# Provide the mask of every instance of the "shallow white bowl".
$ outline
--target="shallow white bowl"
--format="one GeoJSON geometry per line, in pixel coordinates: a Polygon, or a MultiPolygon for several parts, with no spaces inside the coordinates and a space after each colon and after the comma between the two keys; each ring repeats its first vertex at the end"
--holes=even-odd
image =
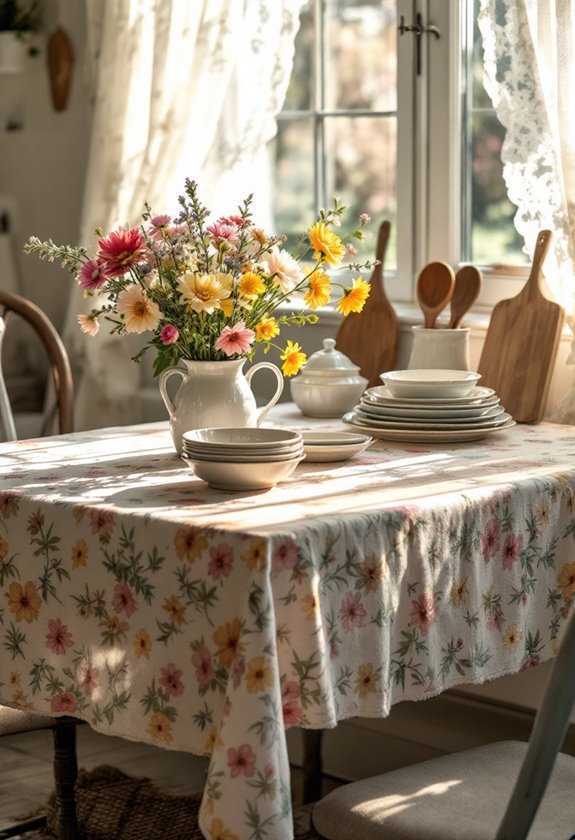
{"type": "Polygon", "coordinates": [[[348,382],[338,382],[330,381],[329,377],[316,377],[302,376],[290,381],[290,388],[292,399],[305,416],[324,418],[340,417],[356,403],[368,384],[368,380],[357,376],[348,382]]]}
{"type": "Polygon", "coordinates": [[[278,483],[287,479],[294,471],[304,456],[298,456],[289,460],[241,463],[224,461],[220,462],[184,458],[185,462],[193,469],[197,477],[205,481],[210,486],[216,489],[232,491],[257,490],[269,489],[278,483]]]}
{"type": "Polygon", "coordinates": [[[273,428],[245,427],[213,427],[185,431],[182,436],[184,441],[197,442],[202,442],[213,445],[223,445],[239,447],[259,447],[264,448],[275,447],[279,445],[292,444],[296,441],[301,440],[301,435],[297,432],[285,429],[273,428]]]}
{"type": "Polygon", "coordinates": [[[275,446],[244,446],[207,444],[200,442],[183,441],[183,454],[190,456],[200,454],[206,457],[215,456],[232,460],[237,456],[249,455],[250,457],[268,460],[272,460],[277,456],[293,456],[302,449],[302,442],[301,438],[288,444],[279,444],[275,446]]]}
{"type": "Polygon", "coordinates": [[[290,451],[270,454],[260,452],[256,454],[242,450],[231,453],[206,453],[199,450],[185,450],[182,455],[183,459],[209,461],[231,463],[266,463],[292,460],[296,458],[302,458],[304,454],[304,447],[300,444],[298,448],[290,451]]]}
{"type": "Polygon", "coordinates": [[[394,397],[435,399],[442,398],[458,398],[468,396],[482,376],[478,372],[459,370],[427,369],[410,369],[383,373],[379,376],[394,397]]]}

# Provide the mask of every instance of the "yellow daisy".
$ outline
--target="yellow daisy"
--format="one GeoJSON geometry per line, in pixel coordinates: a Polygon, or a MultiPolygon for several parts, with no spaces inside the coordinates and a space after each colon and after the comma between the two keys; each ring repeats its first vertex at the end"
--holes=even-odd
{"type": "Polygon", "coordinates": [[[267,553],[265,540],[251,542],[246,551],[241,555],[242,559],[246,564],[248,568],[252,571],[263,568],[266,560],[267,553]]]}
{"type": "Polygon", "coordinates": [[[285,376],[291,376],[297,374],[301,367],[306,363],[307,359],[306,355],[300,348],[299,343],[288,340],[284,352],[280,357],[283,361],[282,370],[285,376]]]}
{"type": "Polygon", "coordinates": [[[353,280],[353,287],[344,289],[343,297],[337,302],[337,309],[345,316],[351,313],[358,313],[362,310],[369,294],[370,288],[369,283],[360,278],[353,280]]]}
{"type": "Polygon", "coordinates": [[[255,327],[256,341],[269,341],[273,338],[278,335],[280,331],[279,326],[275,318],[271,317],[264,317],[255,327]]]}
{"type": "Polygon", "coordinates": [[[167,744],[171,743],[173,739],[172,726],[168,718],[162,712],[156,712],[152,714],[147,730],[153,740],[162,742],[167,744]]]}
{"type": "Polygon", "coordinates": [[[557,577],[558,584],[562,591],[563,598],[568,601],[572,600],[575,595],[575,563],[564,563],[560,573],[557,577]]]}
{"type": "Polygon", "coordinates": [[[252,301],[256,299],[264,293],[266,288],[262,276],[252,271],[248,271],[241,276],[239,284],[239,293],[241,297],[252,301]]]}
{"type": "Polygon", "coordinates": [[[377,676],[372,663],[367,663],[359,666],[355,680],[355,692],[362,698],[371,693],[375,693],[377,689],[377,676]]]}
{"type": "Polygon", "coordinates": [[[134,638],[134,647],[135,653],[138,658],[144,657],[148,660],[151,650],[151,640],[147,631],[143,628],[138,631],[138,632],[134,638]]]}
{"type": "Polygon", "coordinates": [[[135,285],[119,293],[117,304],[117,311],[124,321],[126,332],[139,334],[148,330],[155,330],[159,324],[161,317],[160,308],[139,286],[135,285]]]}
{"type": "Polygon", "coordinates": [[[84,539],[78,539],[72,548],[71,554],[72,568],[76,569],[81,566],[85,567],[87,563],[88,551],[88,546],[84,539]]]}
{"type": "Polygon", "coordinates": [[[231,622],[227,622],[223,625],[216,629],[213,635],[213,640],[218,649],[217,654],[222,664],[227,667],[231,666],[237,654],[241,654],[244,649],[244,645],[240,641],[243,629],[242,623],[239,618],[235,618],[231,622]]]}
{"type": "Polygon", "coordinates": [[[339,265],[345,253],[345,247],[339,236],[332,231],[322,222],[319,221],[310,227],[308,233],[309,239],[316,253],[323,255],[325,262],[335,266],[339,265]]]}
{"type": "Polygon", "coordinates": [[[329,276],[322,270],[315,270],[309,278],[309,287],[304,298],[306,304],[312,309],[327,305],[330,301],[331,283],[329,276]]]}

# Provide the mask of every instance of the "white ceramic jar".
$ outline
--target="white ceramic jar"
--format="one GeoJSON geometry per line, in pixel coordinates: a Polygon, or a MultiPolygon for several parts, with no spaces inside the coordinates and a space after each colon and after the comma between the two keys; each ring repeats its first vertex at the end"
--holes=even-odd
{"type": "Polygon", "coordinates": [[[359,367],[353,364],[349,358],[335,349],[335,339],[324,339],[323,349],[312,354],[300,375],[290,381],[291,396],[304,415],[315,417],[340,417],[355,406],[369,381],[359,374],[359,367]]]}
{"type": "Polygon", "coordinates": [[[426,328],[418,326],[412,326],[413,341],[410,359],[408,365],[408,369],[431,369],[470,370],[469,343],[469,328],[426,328]]]}

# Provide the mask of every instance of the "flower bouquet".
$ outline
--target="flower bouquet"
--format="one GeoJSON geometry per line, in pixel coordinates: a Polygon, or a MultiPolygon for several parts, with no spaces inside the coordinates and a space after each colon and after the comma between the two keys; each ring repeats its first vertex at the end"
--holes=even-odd
{"type": "Polygon", "coordinates": [[[295,375],[307,359],[298,342],[288,341],[282,346],[276,344],[282,325],[314,323],[318,316],[304,308],[292,313],[277,314],[278,307],[291,297],[300,296],[310,311],[329,304],[332,284],[342,286],[337,308],[343,315],[361,311],[369,292],[369,285],[358,275],[348,284],[337,284],[325,270],[343,268],[356,271],[372,266],[371,262],[342,264],[345,256],[352,258],[358,253],[351,240],[363,238],[362,227],[370,220],[366,213],[360,217],[356,230],[344,239],[332,229],[339,226],[346,207],[335,200],[332,209],[322,211],[292,252],[283,248],[284,235],[268,235],[252,222],[250,195],[235,214],[209,222],[207,209],[200,203],[196,183],[186,179],[184,195],[179,198],[181,209],[175,219],[167,215],[154,215],[146,203],[139,228],[121,227],[107,234],[98,229],[98,251],[91,257],[84,247],[61,246],[31,236],[24,250],[48,261],[59,260],[64,268],[71,271],[87,297],[94,297],[95,305],[89,314],[77,315],[81,330],[92,337],[98,333],[102,318],[110,322],[112,334],[150,333],[143,348],[133,357],[137,362],[150,347],[155,349],[154,375],[185,360],[206,361],[251,358],[259,345],[266,354],[273,345],[280,350],[284,376],[295,375]]]}

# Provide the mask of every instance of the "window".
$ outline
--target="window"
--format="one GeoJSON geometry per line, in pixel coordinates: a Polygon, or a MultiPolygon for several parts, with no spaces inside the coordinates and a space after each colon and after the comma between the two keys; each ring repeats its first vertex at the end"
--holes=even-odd
{"type": "Polygon", "coordinates": [[[359,212],[368,212],[375,220],[361,254],[373,255],[378,220],[388,218],[392,223],[392,238],[386,260],[386,289],[397,300],[414,300],[414,279],[423,265],[436,258],[455,264],[470,261],[489,268],[491,286],[484,302],[492,302],[501,296],[501,288],[491,275],[504,276],[508,266],[526,265],[521,240],[513,225],[514,208],[507,198],[500,157],[504,130],[497,120],[482,85],[482,49],[477,22],[478,0],[308,0],[303,10],[296,46],[294,69],[273,150],[275,228],[297,235],[317,208],[328,205],[334,195],[351,206],[350,225],[359,212]],[[397,32],[402,18],[407,27],[415,23],[419,13],[423,23],[438,26],[440,39],[428,32],[419,37],[411,31],[397,32]],[[419,39],[421,73],[417,73],[419,39]]]}

